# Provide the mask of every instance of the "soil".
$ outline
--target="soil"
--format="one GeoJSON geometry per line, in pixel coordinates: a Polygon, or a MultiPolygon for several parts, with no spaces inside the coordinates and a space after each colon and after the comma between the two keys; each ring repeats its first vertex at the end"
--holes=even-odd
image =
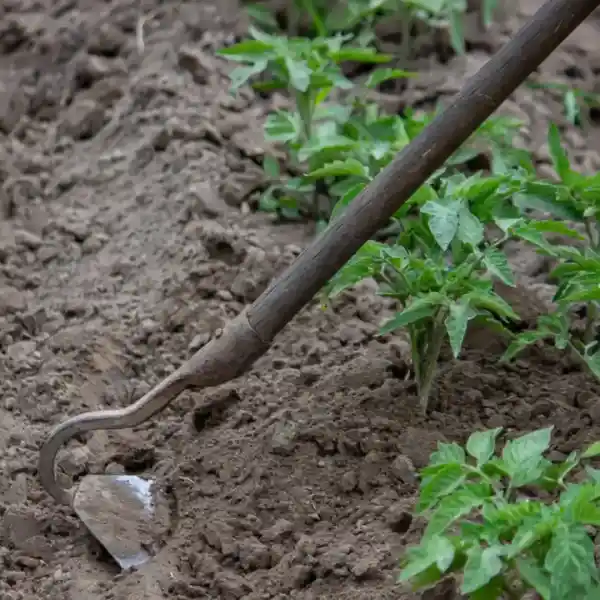
{"type": "MultiPolygon", "coordinates": [[[[264,183],[259,164],[268,148],[260,130],[266,114],[281,98],[260,98],[246,88],[234,97],[228,95],[227,64],[214,56],[214,50],[239,38],[246,31],[237,1],[81,0],[4,0],[0,7],[0,516],[0,600],[47,598],[107,600],[178,598],[318,599],[454,598],[453,584],[421,596],[409,594],[394,582],[403,548],[417,540],[423,524],[412,513],[417,487],[416,474],[440,440],[464,441],[472,430],[502,426],[511,435],[551,424],[555,427],[553,454],[557,458],[600,437],[600,385],[553,348],[535,349],[510,365],[497,364],[503,341],[473,330],[461,360],[446,359],[437,390],[442,409],[424,419],[407,376],[408,345],[402,334],[377,337],[378,326],[392,308],[367,285],[346,294],[326,312],[315,302],[299,314],[248,374],[219,388],[184,394],[160,416],[133,431],[95,433],[71,443],[60,459],[61,475],[76,480],[87,473],[124,472],[156,476],[169,485],[176,513],[154,559],[136,571],[121,573],[69,507],[58,506],[42,489],[37,479],[37,451],[53,425],[83,411],[126,405],[165,377],[262,292],[269,280],[293,260],[314,235],[312,224],[280,224],[254,210],[254,194],[264,183]]],[[[387,103],[422,105],[451,96],[542,2],[521,0],[484,36],[473,21],[467,28],[468,55],[456,58],[442,40],[423,45],[418,67],[423,75],[398,95],[380,94],[387,103]]],[[[591,17],[539,70],[537,77],[600,93],[599,17],[591,17]]],[[[559,95],[522,88],[508,100],[502,110],[525,119],[521,140],[535,155],[541,172],[549,170],[545,134],[549,119],[566,126],[559,95]]],[[[527,326],[548,306],[547,264],[516,245],[512,258],[519,271],[519,288],[506,291],[527,326]]],[[[568,127],[565,135],[578,167],[597,170],[600,134],[593,111],[588,136],[568,127]]]]}

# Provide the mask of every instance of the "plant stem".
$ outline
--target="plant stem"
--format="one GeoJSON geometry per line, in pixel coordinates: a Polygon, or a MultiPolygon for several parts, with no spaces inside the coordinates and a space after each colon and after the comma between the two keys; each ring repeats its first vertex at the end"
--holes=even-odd
{"type": "Polygon", "coordinates": [[[287,15],[287,32],[289,37],[295,37],[298,35],[299,23],[299,17],[300,13],[299,8],[297,4],[297,0],[288,0],[287,15]]]}
{"type": "MultiPolygon", "coordinates": [[[[595,301],[587,302],[586,309],[586,322],[584,336],[584,343],[587,345],[593,341],[595,333],[595,327],[598,316],[598,307],[595,301]]],[[[594,222],[588,217],[584,222],[587,235],[591,246],[593,250],[598,250],[600,242],[598,238],[597,232],[594,227],[594,222]]]]}
{"type": "Polygon", "coordinates": [[[594,338],[595,334],[595,326],[598,316],[598,309],[597,304],[593,301],[586,304],[586,322],[584,334],[584,342],[586,345],[592,342],[594,338]]]}
{"type": "Polygon", "coordinates": [[[423,353],[423,349],[420,337],[422,334],[418,327],[413,325],[408,328],[411,345],[411,350],[414,373],[416,383],[420,382],[422,369],[421,358],[423,353]]]}
{"type": "Polygon", "coordinates": [[[446,310],[440,309],[426,332],[426,346],[421,348],[421,371],[419,379],[417,381],[419,392],[419,402],[424,413],[428,412],[430,396],[436,374],[438,361],[439,356],[444,338],[445,332],[443,321],[446,315],[446,310]]]}
{"type": "Polygon", "coordinates": [[[405,5],[404,0],[399,0],[398,5],[398,11],[401,21],[401,35],[402,37],[400,49],[399,66],[405,68],[408,63],[410,52],[410,35],[412,27],[412,17],[410,9],[405,5]]]}

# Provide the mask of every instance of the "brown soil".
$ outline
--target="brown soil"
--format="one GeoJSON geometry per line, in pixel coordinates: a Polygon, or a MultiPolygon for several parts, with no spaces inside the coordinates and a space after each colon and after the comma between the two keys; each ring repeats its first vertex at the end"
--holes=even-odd
{"type": "MultiPolygon", "coordinates": [[[[292,261],[312,234],[310,225],[278,225],[251,210],[250,196],[263,182],[258,164],[266,149],[260,128],[270,103],[245,90],[234,98],[228,96],[227,65],[214,58],[213,51],[244,31],[236,1],[80,0],[5,0],[0,7],[0,516],[0,599],[66,598],[77,600],[169,598],[332,599],[416,598],[396,586],[397,562],[406,544],[417,540],[421,525],[411,514],[416,488],[415,470],[423,466],[438,440],[463,440],[475,428],[503,426],[511,433],[554,424],[556,457],[600,437],[600,385],[551,349],[533,352],[509,366],[497,365],[501,342],[474,331],[462,360],[448,363],[437,388],[444,410],[425,419],[419,414],[412,384],[405,380],[407,345],[403,335],[376,338],[377,326],[391,308],[365,287],[348,294],[325,313],[315,304],[298,315],[249,374],[219,389],[183,395],[172,408],[134,432],[98,433],[70,445],[60,463],[66,476],[129,470],[155,475],[171,484],[177,515],[158,555],[138,572],[119,574],[70,509],[56,505],[38,485],[36,467],[38,449],[53,424],[86,410],[126,405],[174,369],[262,291],[271,277],[292,261]],[[222,398],[221,410],[203,411],[203,400],[222,398]]],[[[484,36],[469,28],[469,56],[441,65],[435,45],[421,64],[423,76],[399,101],[426,102],[454,92],[540,3],[523,0],[506,21],[484,36]]],[[[591,19],[540,68],[540,79],[570,83],[593,92],[600,64],[598,20],[591,19]]],[[[560,99],[547,92],[518,91],[505,108],[528,121],[522,138],[546,169],[545,131],[550,117],[562,123],[560,99]]],[[[539,257],[514,249],[522,283],[514,300],[525,319],[534,320],[548,294],[539,257]]],[[[566,136],[581,168],[598,168],[598,129],[584,137],[571,129],[566,136]]],[[[451,588],[428,598],[453,598],[451,588]]]]}

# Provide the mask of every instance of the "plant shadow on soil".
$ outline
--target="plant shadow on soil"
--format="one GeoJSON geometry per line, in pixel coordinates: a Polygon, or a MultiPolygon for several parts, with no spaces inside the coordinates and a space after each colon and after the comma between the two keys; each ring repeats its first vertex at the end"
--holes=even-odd
{"type": "MultiPolygon", "coordinates": [[[[259,295],[272,277],[293,260],[310,238],[310,225],[275,225],[268,216],[251,213],[253,193],[265,184],[258,165],[268,151],[260,128],[275,99],[260,99],[247,89],[229,97],[226,64],[214,58],[214,50],[244,34],[237,2],[73,1],[53,4],[27,0],[4,2],[0,10],[0,210],[0,600],[59,598],[97,600],[185,598],[318,599],[455,598],[452,585],[422,596],[407,594],[394,583],[403,548],[417,540],[423,524],[411,513],[417,488],[416,474],[440,439],[463,441],[473,429],[502,426],[511,435],[554,424],[553,452],[557,458],[600,437],[599,385],[553,349],[533,350],[510,365],[498,365],[503,343],[484,331],[470,331],[462,359],[446,362],[436,389],[443,409],[423,418],[407,375],[407,344],[402,335],[376,337],[377,327],[391,309],[367,287],[348,292],[325,313],[315,304],[300,313],[247,375],[216,390],[184,395],[162,415],[132,432],[97,433],[71,443],[59,464],[64,476],[76,479],[88,472],[144,471],[172,487],[177,521],[153,560],[137,572],[119,574],[68,508],[56,505],[39,486],[36,470],[37,452],[50,427],[67,416],[93,409],[121,406],[142,395],[259,295]]],[[[537,2],[523,1],[514,16],[486,36],[487,51],[473,41],[468,57],[441,66],[434,55],[422,77],[402,91],[401,104],[424,102],[453,94],[534,9],[537,2]]],[[[504,107],[527,122],[522,139],[543,169],[548,162],[545,134],[549,117],[563,125],[560,100],[547,92],[518,91],[504,107]]],[[[540,68],[540,76],[570,82],[565,70],[577,65],[578,85],[592,92],[598,67],[596,16],[540,68]]],[[[545,278],[538,259],[517,248],[513,257],[521,278],[514,305],[529,325],[544,308],[535,301],[545,278]]],[[[569,129],[566,138],[581,168],[598,169],[599,159],[582,135],[569,129]]]]}

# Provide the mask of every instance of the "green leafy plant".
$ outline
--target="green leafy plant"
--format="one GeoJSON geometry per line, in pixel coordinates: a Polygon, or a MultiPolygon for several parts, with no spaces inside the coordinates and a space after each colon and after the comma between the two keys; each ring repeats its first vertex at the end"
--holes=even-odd
{"type": "Polygon", "coordinates": [[[589,129],[590,125],[589,112],[591,108],[600,109],[600,95],[595,93],[586,92],[566,84],[554,82],[529,82],[528,86],[533,89],[544,89],[557,92],[562,96],[564,114],[569,123],[584,128],[589,129]]]}
{"type": "Polygon", "coordinates": [[[411,583],[415,590],[430,587],[449,574],[458,577],[461,584],[461,593],[472,600],[522,600],[535,592],[543,600],[562,600],[569,598],[592,600],[600,597],[600,573],[595,555],[594,533],[600,525],[600,472],[586,463],[600,454],[600,443],[595,443],[582,452],[573,452],[562,462],[553,462],[544,456],[550,445],[552,426],[508,441],[500,453],[496,453],[496,444],[501,428],[472,433],[464,448],[455,443],[441,443],[420,475],[420,491],[416,512],[426,519],[427,525],[419,545],[410,548],[403,560],[400,581],[411,583]],[[569,476],[577,479],[577,483],[567,482],[569,476]]]}
{"type": "MultiPolygon", "coordinates": [[[[349,44],[350,36],[311,39],[305,38],[289,38],[267,34],[252,27],[249,31],[253,38],[219,51],[219,55],[243,64],[234,69],[230,75],[233,90],[262,74],[263,80],[254,83],[254,87],[263,90],[286,90],[294,100],[293,110],[279,110],[269,115],[265,125],[265,138],[270,141],[284,143],[289,151],[292,168],[300,174],[307,170],[312,170],[322,165],[327,153],[333,158],[332,152],[338,152],[355,143],[341,135],[339,126],[349,118],[349,111],[341,104],[325,102],[335,90],[351,90],[355,85],[344,76],[339,64],[346,61],[380,64],[389,61],[390,57],[371,48],[360,47],[349,44]]],[[[287,217],[297,217],[302,213],[301,199],[312,192],[313,213],[316,189],[314,185],[296,178],[283,183],[279,165],[270,159],[264,167],[273,182],[262,199],[262,207],[267,210],[282,208],[287,217]]],[[[370,80],[374,86],[382,80],[407,76],[407,72],[390,69],[384,69],[372,74],[370,80]]]]}
{"type": "MultiPolygon", "coordinates": [[[[500,249],[506,240],[527,230],[528,224],[510,199],[522,186],[521,173],[486,178],[479,175],[468,177],[460,173],[444,179],[435,188],[432,181],[423,187],[395,214],[394,219],[400,230],[393,245],[370,241],[332,278],[325,291],[326,298],[332,298],[365,278],[374,278],[379,284],[379,294],[395,298],[400,309],[394,318],[382,326],[381,333],[387,333],[404,327],[407,331],[411,342],[413,367],[420,403],[424,411],[428,410],[442,344],[447,336],[454,357],[458,357],[470,322],[477,321],[511,335],[504,325],[519,318],[509,305],[494,291],[493,282],[499,280],[510,286],[515,284],[507,258],[500,249]],[[486,234],[486,225],[494,225],[494,234],[486,234]]],[[[332,165],[339,173],[350,167],[356,170],[351,176],[369,179],[361,163],[332,165]]],[[[361,189],[359,184],[340,199],[335,209],[339,213],[361,189]]]]}
{"type": "MultiPolygon", "coordinates": [[[[401,21],[403,45],[400,58],[405,59],[409,58],[410,48],[410,35],[413,24],[422,23],[434,29],[443,29],[448,31],[453,49],[459,54],[464,54],[465,48],[463,29],[463,21],[467,8],[467,0],[345,0],[337,3],[326,0],[293,0],[288,4],[287,18],[289,35],[297,35],[302,15],[302,25],[308,28],[305,34],[314,37],[323,37],[334,33],[351,32],[356,35],[356,40],[362,45],[369,45],[374,39],[373,29],[379,19],[396,14],[401,21]]],[[[268,31],[274,33],[278,31],[278,24],[269,11],[261,4],[251,4],[246,9],[255,22],[268,31]]],[[[487,29],[491,24],[498,0],[483,0],[481,8],[481,21],[487,29]]]]}
{"type": "Polygon", "coordinates": [[[508,349],[504,359],[509,360],[528,346],[542,340],[552,339],[558,349],[568,349],[585,364],[600,379],[600,356],[596,334],[599,317],[600,287],[600,174],[584,175],[573,170],[567,154],[562,146],[558,129],[554,124],[549,129],[548,139],[553,165],[560,182],[537,182],[533,184],[536,194],[532,202],[525,200],[525,205],[543,210],[557,217],[579,224],[579,228],[556,224],[544,232],[538,228],[538,232],[530,231],[526,238],[541,253],[552,258],[557,264],[550,274],[550,279],[558,282],[558,288],[553,300],[558,305],[555,312],[541,317],[535,330],[525,332],[516,337],[508,349]],[[573,328],[574,309],[578,304],[585,307],[585,330],[579,335],[573,328]],[[560,234],[572,242],[564,244],[549,241],[543,233],[560,234]]]}

